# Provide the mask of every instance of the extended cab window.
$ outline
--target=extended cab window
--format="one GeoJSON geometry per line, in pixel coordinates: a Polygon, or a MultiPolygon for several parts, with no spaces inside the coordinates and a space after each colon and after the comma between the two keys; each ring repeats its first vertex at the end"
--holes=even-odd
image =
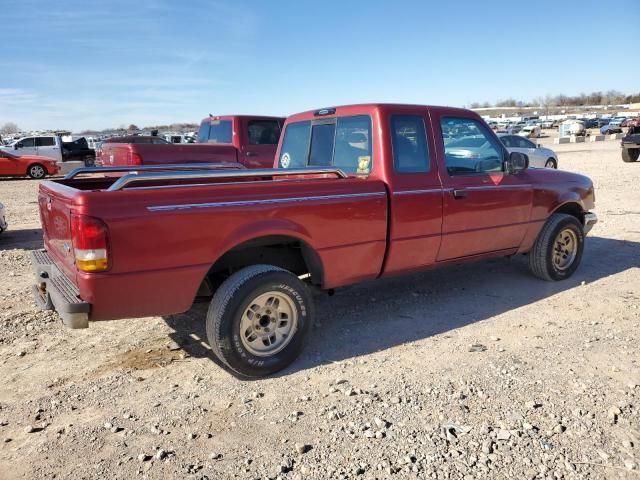
{"type": "Polygon", "coordinates": [[[279,140],[280,132],[280,123],[276,120],[253,120],[248,122],[248,131],[249,143],[253,145],[277,145],[279,140]]]}
{"type": "Polygon", "coordinates": [[[332,166],[351,173],[359,173],[368,174],[371,169],[372,148],[371,143],[371,121],[369,116],[362,116],[340,117],[336,119],[327,119],[315,122],[306,121],[290,123],[285,130],[279,161],[279,166],[283,168],[301,168],[309,166],[332,166]]]}
{"type": "Polygon", "coordinates": [[[198,143],[221,143],[232,144],[232,124],[231,120],[211,120],[202,122],[200,128],[198,135],[198,143]]]}
{"type": "Polygon", "coordinates": [[[421,116],[413,115],[393,115],[391,118],[391,129],[394,164],[395,171],[406,173],[411,173],[428,172],[430,169],[428,147],[426,141],[426,137],[424,121],[421,116]]]}
{"type": "Polygon", "coordinates": [[[447,172],[452,175],[485,174],[503,172],[503,149],[479,122],[473,119],[445,117],[441,119],[441,125],[445,154],[447,172]]]}

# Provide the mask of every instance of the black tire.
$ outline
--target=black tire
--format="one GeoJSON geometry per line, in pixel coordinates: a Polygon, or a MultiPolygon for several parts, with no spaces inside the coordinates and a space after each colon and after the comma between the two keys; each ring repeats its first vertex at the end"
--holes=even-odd
{"type": "Polygon", "coordinates": [[[528,256],[529,264],[529,268],[532,274],[541,279],[549,281],[557,281],[569,278],[579,266],[582,257],[584,246],[584,233],[582,224],[576,217],[566,214],[554,213],[547,221],[540,232],[528,256]],[[575,237],[577,243],[575,256],[571,262],[564,268],[559,268],[553,263],[554,249],[556,245],[556,240],[560,233],[567,229],[569,229],[575,237]]]}
{"type": "Polygon", "coordinates": [[[42,164],[33,164],[28,167],[27,174],[30,178],[35,179],[41,179],[45,178],[47,172],[44,166],[40,165],[42,164]]]}
{"type": "Polygon", "coordinates": [[[545,163],[545,168],[550,168],[557,169],[557,163],[555,159],[553,158],[548,158],[546,162],[545,163]]]}
{"type": "Polygon", "coordinates": [[[628,163],[636,162],[640,156],[640,148],[623,148],[622,151],[622,156],[623,162],[628,163]]]}
{"type": "Polygon", "coordinates": [[[313,321],[313,305],[310,293],[305,284],[289,271],[270,265],[254,265],[238,271],[225,280],[215,293],[208,310],[206,320],[207,337],[214,353],[228,368],[240,376],[247,378],[258,378],[272,374],[289,366],[297,357],[303,349],[305,339],[313,321]],[[241,338],[240,326],[243,316],[258,296],[272,292],[288,297],[297,315],[297,326],[281,350],[267,356],[258,356],[247,349],[241,338]]]}

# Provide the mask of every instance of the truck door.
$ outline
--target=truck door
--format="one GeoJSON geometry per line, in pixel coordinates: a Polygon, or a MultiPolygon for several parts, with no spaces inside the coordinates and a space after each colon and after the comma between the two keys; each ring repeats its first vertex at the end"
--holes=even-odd
{"type": "Polygon", "coordinates": [[[472,116],[467,117],[462,113],[452,116],[434,111],[433,116],[434,130],[439,131],[438,152],[440,173],[444,189],[442,241],[437,259],[441,261],[479,254],[517,248],[523,239],[531,214],[533,190],[526,171],[519,174],[509,174],[503,171],[504,161],[508,153],[505,148],[482,121],[472,116]]]}
{"type": "Polygon", "coordinates": [[[240,161],[248,168],[272,168],[281,130],[281,121],[277,119],[260,119],[242,118],[240,124],[242,133],[241,138],[240,161]]]}
{"type": "Polygon", "coordinates": [[[57,137],[49,136],[45,136],[41,137],[35,137],[36,154],[42,156],[48,157],[53,159],[57,161],[62,161],[62,152],[60,147],[61,141],[57,137]]]}
{"type": "Polygon", "coordinates": [[[390,140],[389,145],[393,161],[385,162],[389,181],[391,214],[389,218],[390,226],[389,247],[384,269],[386,275],[419,269],[435,263],[441,240],[443,192],[439,177],[435,156],[434,136],[426,133],[431,131],[427,110],[420,112],[413,109],[405,111],[400,110],[389,115],[383,130],[390,133],[384,137],[390,140]]]}

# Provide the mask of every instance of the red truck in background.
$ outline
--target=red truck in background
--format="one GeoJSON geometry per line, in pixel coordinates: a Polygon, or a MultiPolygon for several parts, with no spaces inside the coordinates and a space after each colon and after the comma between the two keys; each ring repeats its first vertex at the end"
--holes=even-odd
{"type": "Polygon", "coordinates": [[[328,290],[368,280],[484,258],[528,254],[530,271],[541,279],[552,281],[569,278],[580,264],[586,234],[596,222],[593,184],[587,176],[550,169],[529,168],[526,154],[510,152],[476,113],[463,109],[423,106],[371,104],[330,108],[297,114],[287,118],[273,169],[174,172],[136,171],[117,178],[83,177],[79,171],[61,180],[42,182],[38,198],[46,248],[32,253],[35,275],[34,296],[42,307],[57,310],[67,326],[87,327],[89,321],[174,314],[188,310],[197,297],[211,297],[208,313],[204,320],[211,349],[234,373],[247,378],[268,375],[289,365],[298,355],[313,322],[312,287],[328,290]]]}
{"type": "Polygon", "coordinates": [[[211,116],[202,120],[198,135],[198,143],[190,144],[174,144],[156,136],[140,136],[114,137],[102,143],[96,153],[96,164],[104,166],[160,165],[186,163],[218,163],[222,162],[239,163],[248,168],[270,168],[273,164],[276,150],[284,118],[273,117],[233,115],[235,116],[211,116]]]}

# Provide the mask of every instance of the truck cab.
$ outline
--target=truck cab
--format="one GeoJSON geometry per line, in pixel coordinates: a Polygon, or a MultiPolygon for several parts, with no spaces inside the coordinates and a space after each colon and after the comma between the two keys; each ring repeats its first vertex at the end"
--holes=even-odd
{"type": "Polygon", "coordinates": [[[202,119],[198,133],[198,143],[202,143],[226,145],[233,145],[238,151],[238,162],[249,168],[257,168],[272,164],[279,139],[284,118],[276,117],[237,115],[224,115],[222,116],[210,116],[202,119]]]}

